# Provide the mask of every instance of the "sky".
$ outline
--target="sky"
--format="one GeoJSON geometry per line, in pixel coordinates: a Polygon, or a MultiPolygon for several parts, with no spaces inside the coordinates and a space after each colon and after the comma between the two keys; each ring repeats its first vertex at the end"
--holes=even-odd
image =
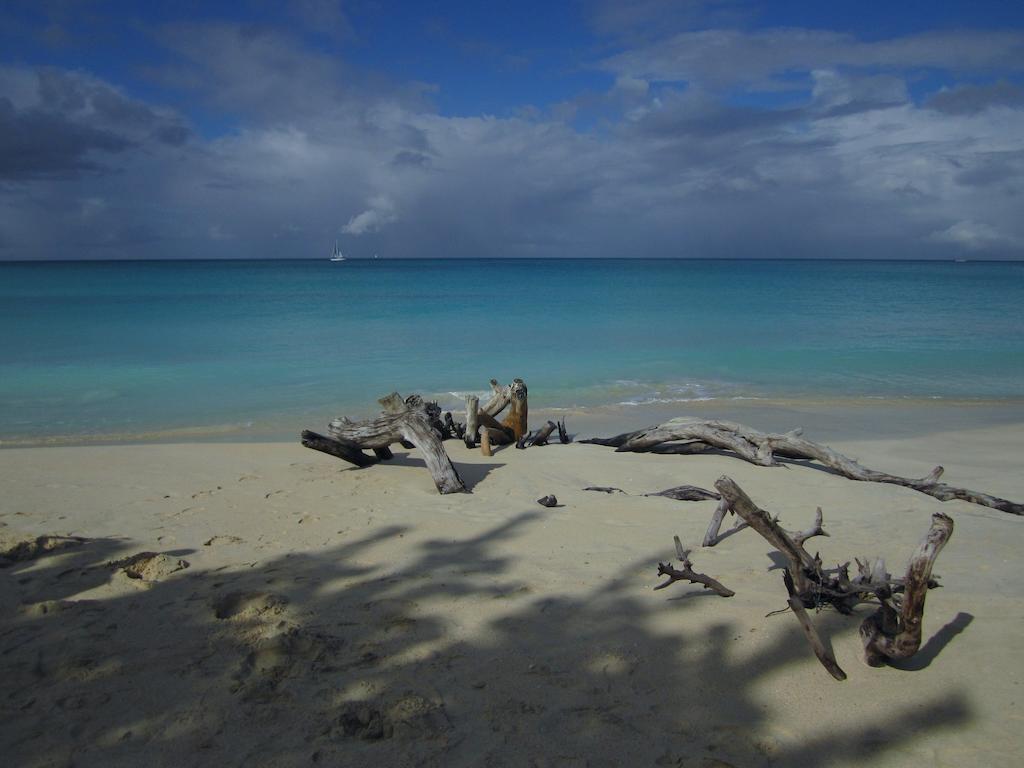
{"type": "Polygon", "coordinates": [[[506,3],[357,0],[119,2],[7,0],[0,7],[0,259],[328,258],[336,240],[349,257],[953,258],[1024,259],[1024,2],[744,2],[740,0],[578,0],[506,3]]]}

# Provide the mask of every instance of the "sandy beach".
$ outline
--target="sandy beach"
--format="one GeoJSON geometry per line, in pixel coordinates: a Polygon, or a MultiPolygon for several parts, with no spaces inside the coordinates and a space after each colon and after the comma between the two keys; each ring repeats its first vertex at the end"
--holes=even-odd
{"type": "MultiPolygon", "coordinates": [[[[1024,529],[1018,517],[962,502],[942,503],[906,488],[851,481],[812,467],[759,468],[728,457],[621,454],[591,444],[500,450],[490,459],[451,440],[445,446],[472,493],[439,496],[415,451],[397,450],[393,461],[359,470],[290,442],[18,448],[0,451],[0,531],[5,547],[40,536],[66,537],[19,549],[1,572],[0,679],[4,679],[0,738],[11,766],[215,765],[678,766],[1017,765],[1022,748],[1021,665],[1014,642],[1024,631],[1024,529]],[[857,630],[867,606],[851,619],[830,611],[815,617],[850,679],[836,683],[816,661],[791,614],[765,615],[785,607],[782,578],[765,542],[748,529],[706,550],[698,546],[715,504],[583,491],[586,486],[608,484],[638,495],[685,483],[708,488],[726,473],[791,529],[806,527],[820,504],[830,536],[811,541],[828,564],[878,554],[898,573],[937,510],[953,515],[957,528],[935,567],[943,587],[928,594],[923,649],[899,668],[864,665],[857,630]],[[673,557],[672,535],[693,547],[693,566],[737,591],[729,600],[690,584],[655,592],[657,563],[673,557]],[[562,506],[546,510],[535,499],[554,493],[562,506]]],[[[894,420],[887,435],[829,440],[869,466],[918,477],[942,462],[948,482],[1018,500],[1024,498],[1024,427],[1017,423],[958,426],[955,431],[901,429],[894,420]]]]}

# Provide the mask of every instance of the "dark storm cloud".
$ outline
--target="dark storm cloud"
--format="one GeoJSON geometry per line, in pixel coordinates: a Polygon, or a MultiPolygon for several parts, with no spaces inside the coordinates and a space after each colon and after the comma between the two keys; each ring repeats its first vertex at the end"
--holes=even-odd
{"type": "Polygon", "coordinates": [[[973,114],[991,107],[1001,107],[1019,108],[1024,107],[1024,89],[1005,81],[1000,81],[987,85],[967,85],[939,92],[930,98],[926,103],[928,107],[947,114],[973,114]]]}
{"type": "Polygon", "coordinates": [[[119,153],[132,146],[132,142],[111,132],[80,125],[68,120],[61,115],[39,110],[17,111],[9,99],[0,97],[0,178],[14,180],[69,177],[84,172],[95,172],[103,167],[96,158],[106,153],[119,153]]]}
{"type": "Polygon", "coordinates": [[[170,113],[161,113],[140,101],[128,98],[113,88],[93,78],[49,68],[34,71],[9,69],[0,71],[0,82],[19,102],[0,94],[0,175],[12,179],[26,179],[38,177],[66,177],[84,172],[100,172],[109,169],[111,156],[153,141],[180,147],[188,138],[191,132],[178,117],[170,113]]]}

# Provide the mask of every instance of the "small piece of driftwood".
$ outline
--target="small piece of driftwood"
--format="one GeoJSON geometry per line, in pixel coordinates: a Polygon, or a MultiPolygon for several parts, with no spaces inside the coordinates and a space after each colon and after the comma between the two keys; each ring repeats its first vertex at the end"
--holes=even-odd
{"type": "Polygon", "coordinates": [[[681,485],[658,492],[638,494],[630,494],[620,488],[599,486],[586,487],[585,490],[607,493],[620,493],[626,495],[639,495],[645,497],[663,497],[681,501],[720,500],[719,494],[692,485],[681,485]]]}
{"type": "Polygon", "coordinates": [[[680,567],[676,568],[668,564],[658,563],[658,576],[667,576],[668,580],[654,587],[655,590],[663,589],[678,581],[687,581],[700,584],[723,597],[732,597],[735,593],[713,578],[704,574],[692,571],[692,563],[689,557],[690,551],[684,549],[678,535],[674,539],[677,556],[680,562],[680,567]]]}
{"type": "Polygon", "coordinates": [[[719,494],[691,485],[683,485],[664,490],[659,492],[642,494],[645,496],[650,497],[658,496],[683,501],[717,500],[721,498],[719,494]]]}
{"type": "Polygon", "coordinates": [[[944,467],[937,466],[927,476],[920,478],[907,478],[866,468],[850,458],[828,447],[804,438],[800,429],[781,434],[768,434],[737,423],[723,420],[703,420],[691,418],[677,418],[654,427],[605,438],[580,441],[613,447],[620,452],[700,453],[710,450],[725,451],[756,465],[770,467],[780,466],[779,459],[791,459],[815,461],[852,480],[894,484],[913,489],[943,501],[962,500],[1017,515],[1024,515],[1024,504],[1012,502],[989,494],[956,487],[939,482],[944,467]]]}
{"type": "Polygon", "coordinates": [[[548,440],[550,436],[555,430],[557,425],[550,420],[526,441],[526,445],[531,447],[548,445],[548,440]]]}
{"type": "Polygon", "coordinates": [[[554,507],[558,505],[557,498],[553,495],[547,495],[537,500],[537,503],[545,507],[554,507]]]}

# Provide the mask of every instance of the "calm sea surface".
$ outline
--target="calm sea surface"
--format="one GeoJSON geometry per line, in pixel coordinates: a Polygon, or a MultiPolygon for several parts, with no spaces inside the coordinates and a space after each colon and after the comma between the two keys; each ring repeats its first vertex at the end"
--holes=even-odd
{"type": "Polygon", "coordinates": [[[533,407],[589,406],[739,398],[878,398],[1015,399],[1024,397],[1024,263],[580,260],[387,260],[334,263],[322,261],[0,263],[0,440],[29,436],[131,435],[192,427],[197,435],[241,428],[260,435],[320,425],[336,413],[371,414],[376,398],[390,391],[420,392],[452,407],[465,393],[485,390],[489,377],[526,379],[533,407]]]}

